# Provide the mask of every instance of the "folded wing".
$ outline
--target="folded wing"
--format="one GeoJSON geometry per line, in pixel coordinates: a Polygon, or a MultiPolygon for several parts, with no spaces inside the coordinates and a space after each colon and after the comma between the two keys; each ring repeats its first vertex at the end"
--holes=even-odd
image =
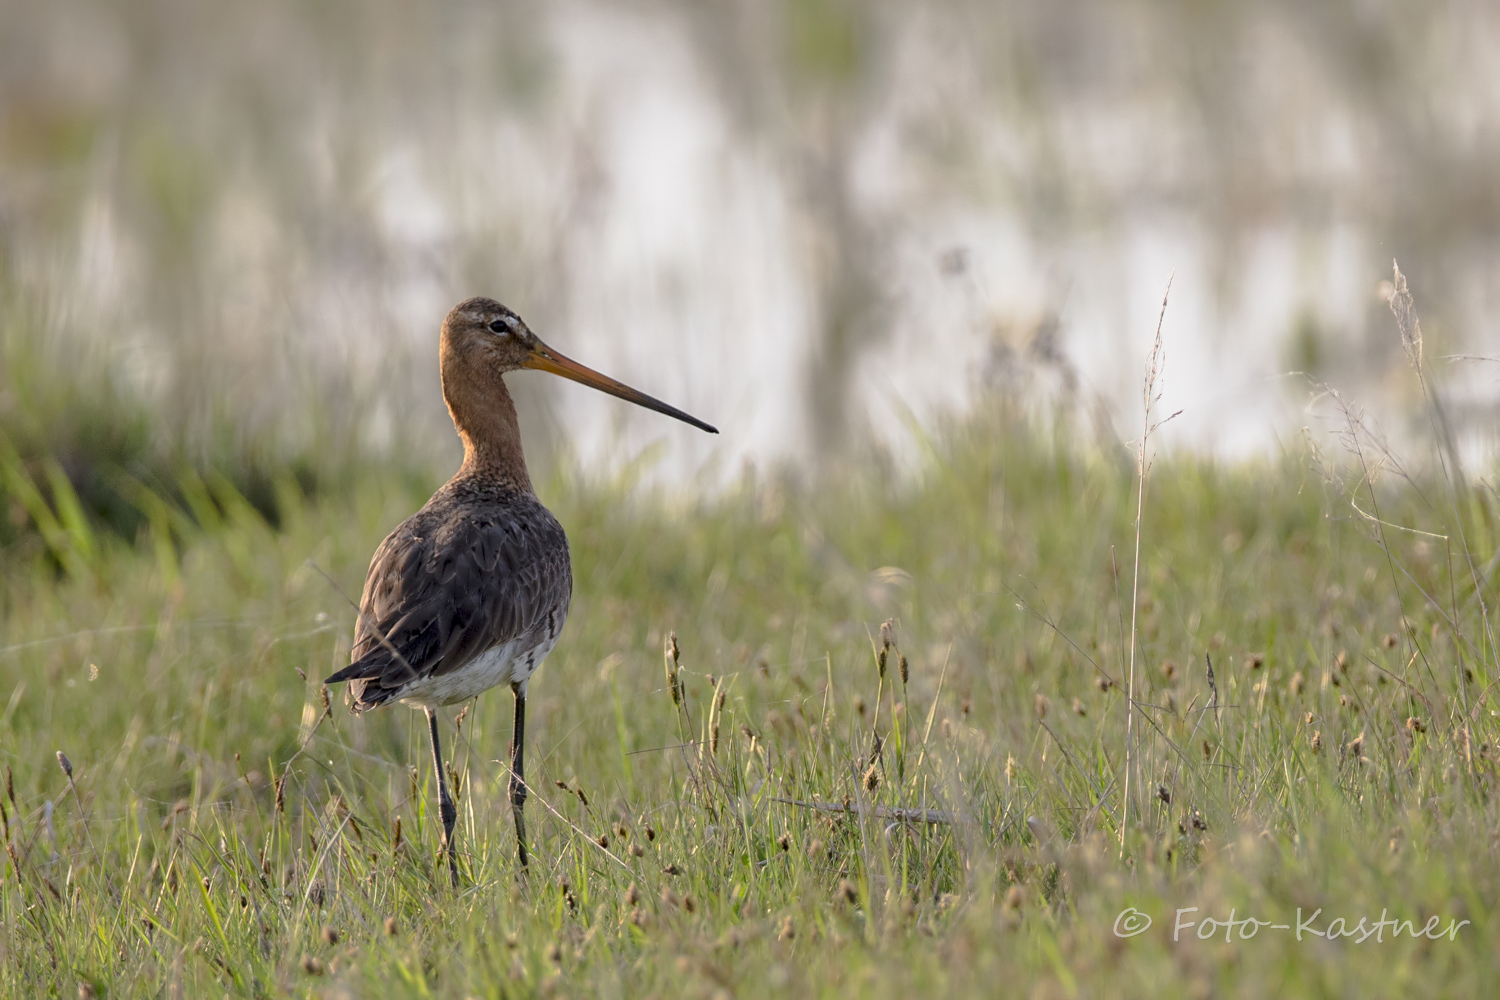
{"type": "Polygon", "coordinates": [[[493,646],[547,630],[549,611],[566,612],[572,585],[566,540],[559,524],[533,498],[525,511],[491,507],[483,513],[425,508],[394,530],[375,552],[365,584],[350,665],[328,678],[326,683],[349,682],[349,700],[356,713],[402,696],[401,691],[413,682],[456,671],[493,646]]]}

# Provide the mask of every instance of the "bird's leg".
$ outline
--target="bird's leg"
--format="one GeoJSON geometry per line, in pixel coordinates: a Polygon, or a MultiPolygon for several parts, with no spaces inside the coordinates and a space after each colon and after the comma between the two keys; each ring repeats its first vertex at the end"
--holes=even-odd
{"type": "Polygon", "coordinates": [[[453,832],[456,821],[456,809],[448,789],[440,747],[437,716],[435,709],[427,708],[426,711],[433,753],[434,766],[438,783],[440,812],[444,830],[442,845],[449,863],[451,880],[454,887],[458,887],[458,873],[455,853],[453,847],[453,832]]]}
{"type": "Polygon", "coordinates": [[[519,864],[523,870],[527,868],[528,860],[523,811],[528,792],[523,776],[524,727],[526,698],[522,684],[516,683],[512,687],[515,698],[515,709],[513,733],[511,771],[509,782],[510,799],[513,811],[518,843],[519,864]]]}

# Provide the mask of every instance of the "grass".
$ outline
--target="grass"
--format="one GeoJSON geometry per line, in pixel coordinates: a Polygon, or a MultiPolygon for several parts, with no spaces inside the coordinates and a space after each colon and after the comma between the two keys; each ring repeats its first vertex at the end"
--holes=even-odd
{"type": "Polygon", "coordinates": [[[895,482],[872,466],[817,490],[753,480],[711,502],[641,495],[625,485],[554,479],[541,491],[570,533],[577,584],[564,638],[531,685],[528,756],[533,866],[520,877],[505,792],[511,699],[493,692],[443,720],[457,784],[463,886],[453,892],[438,858],[432,782],[419,715],[399,707],[352,720],[318,681],[346,660],[355,596],[373,546],[436,485],[367,468],[350,491],[310,498],[284,483],[275,528],[224,479],[201,481],[147,518],[131,544],[105,532],[63,549],[12,547],[0,596],[0,747],[9,852],[0,883],[0,994],[19,997],[952,995],[1119,996],[1479,995],[1500,976],[1495,788],[1497,651],[1483,618],[1499,539],[1494,493],[1416,474],[1367,481],[1359,461],[1332,462],[1312,449],[1271,462],[1226,467],[1182,456],[1159,460],[1148,483],[1137,606],[1130,601],[1137,484],[1131,455],[1086,452],[996,406],[942,433],[917,479],[895,482]],[[1440,919],[1433,939],[1337,939],[1194,924],[1172,941],[1178,908],[1184,920],[1347,921],[1440,919]],[[1121,837],[1126,665],[1137,617],[1136,799],[1121,837]],[[1155,921],[1135,938],[1113,933],[1127,906],[1155,921]],[[894,808],[941,810],[943,822],[901,823],[894,808]],[[1428,533],[1395,530],[1358,517],[1351,498],[1383,519],[1428,533]]]}

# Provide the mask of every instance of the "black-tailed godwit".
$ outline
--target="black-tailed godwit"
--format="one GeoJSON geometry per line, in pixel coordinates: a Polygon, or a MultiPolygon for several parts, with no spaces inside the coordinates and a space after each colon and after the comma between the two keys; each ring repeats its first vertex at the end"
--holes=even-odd
{"type": "Polygon", "coordinates": [[[717,429],[681,411],[570,360],[541,342],[515,313],[494,300],[473,297],[454,308],[443,322],[439,344],[443,395],[465,451],[461,468],[423,507],[388,535],[372,558],[362,596],[350,664],[327,679],[326,683],[349,682],[348,696],[355,714],[397,700],[426,712],[438,785],[444,849],[454,884],[459,879],[452,835],[457,816],[443,769],[436,712],[439,707],[465,701],[501,683],[509,684],[516,698],[509,789],[522,868],[528,861],[523,812],[527,789],[522,772],[527,681],[555,644],[568,614],[572,584],[569,549],[563,528],[534,495],[522,451],[516,409],[501,375],[526,368],[552,372],[717,434],[717,429]]]}

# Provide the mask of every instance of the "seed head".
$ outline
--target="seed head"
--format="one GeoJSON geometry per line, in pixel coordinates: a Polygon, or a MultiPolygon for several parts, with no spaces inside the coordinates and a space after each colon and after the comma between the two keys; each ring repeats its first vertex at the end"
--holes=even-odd
{"type": "Polygon", "coordinates": [[[1177,672],[1177,666],[1173,660],[1165,660],[1162,665],[1162,671],[1168,681],[1173,680],[1177,672]]]}
{"type": "Polygon", "coordinates": [[[1086,717],[1086,709],[1081,699],[1074,698],[1072,704],[1072,711],[1080,717],[1086,717]]]}
{"type": "Polygon", "coordinates": [[[625,901],[627,905],[634,907],[640,902],[640,894],[635,882],[631,882],[625,893],[625,901]]]}
{"type": "Polygon", "coordinates": [[[331,926],[325,925],[321,931],[321,936],[324,943],[331,946],[338,944],[341,937],[339,931],[331,926]]]}
{"type": "Polygon", "coordinates": [[[1004,773],[1007,783],[1013,783],[1015,779],[1017,771],[1017,765],[1013,756],[1008,754],[1006,760],[1004,773]]]}
{"type": "Polygon", "coordinates": [[[845,879],[839,883],[836,892],[836,898],[846,903],[852,904],[857,902],[859,897],[858,888],[852,881],[845,879]]]}
{"type": "Polygon", "coordinates": [[[664,657],[666,676],[669,689],[674,705],[681,706],[682,688],[678,673],[680,654],[675,631],[669,634],[665,644],[664,657]]]}
{"type": "Polygon", "coordinates": [[[872,764],[865,772],[863,776],[863,784],[866,791],[873,792],[879,787],[881,780],[878,764],[872,764]]]}
{"type": "Polygon", "coordinates": [[[1170,791],[1165,785],[1159,784],[1157,790],[1157,796],[1163,804],[1170,805],[1172,800],[1172,796],[1170,791]]]}
{"type": "Polygon", "coordinates": [[[314,976],[321,976],[325,974],[326,968],[323,962],[315,957],[310,955],[303,955],[301,961],[301,968],[306,974],[314,976]]]}
{"type": "Polygon", "coordinates": [[[1038,718],[1045,718],[1049,707],[1049,700],[1043,695],[1039,693],[1035,696],[1034,703],[1034,710],[1038,718]]]}
{"type": "Polygon", "coordinates": [[[73,776],[72,764],[62,750],[58,750],[56,756],[60,766],[68,778],[71,780],[73,776]]]}
{"type": "Polygon", "coordinates": [[[880,635],[883,648],[890,648],[894,643],[894,619],[887,619],[880,625],[880,635]]]}
{"type": "Polygon", "coordinates": [[[900,678],[903,686],[907,684],[909,676],[909,669],[907,657],[903,654],[899,655],[898,663],[900,678]]]}
{"type": "Polygon", "coordinates": [[[1315,753],[1321,753],[1323,746],[1323,741],[1321,731],[1315,730],[1310,740],[1310,744],[1311,750],[1315,753]]]}
{"type": "Polygon", "coordinates": [[[1107,676],[1101,675],[1095,678],[1095,685],[1100,692],[1107,692],[1113,687],[1113,681],[1107,676]]]}
{"type": "Polygon", "coordinates": [[[784,852],[789,852],[792,841],[789,832],[784,832],[777,840],[778,847],[784,852]]]}
{"type": "Polygon", "coordinates": [[[1420,734],[1424,732],[1426,727],[1424,723],[1413,715],[1406,720],[1406,728],[1411,732],[1415,734],[1420,734]]]}
{"type": "Polygon", "coordinates": [[[384,931],[389,936],[395,936],[398,932],[398,924],[397,919],[393,916],[388,916],[384,922],[384,931]]]}
{"type": "Polygon", "coordinates": [[[1393,649],[1398,643],[1398,636],[1394,633],[1387,633],[1381,638],[1382,646],[1386,649],[1393,649]]]}
{"type": "Polygon", "coordinates": [[[1305,687],[1305,677],[1300,671],[1295,673],[1290,680],[1288,686],[1289,692],[1294,695],[1300,695],[1303,691],[1305,687]]]}
{"type": "Polygon", "coordinates": [[[777,936],[778,940],[791,940],[795,938],[795,928],[791,916],[785,916],[778,931],[777,936]]]}

